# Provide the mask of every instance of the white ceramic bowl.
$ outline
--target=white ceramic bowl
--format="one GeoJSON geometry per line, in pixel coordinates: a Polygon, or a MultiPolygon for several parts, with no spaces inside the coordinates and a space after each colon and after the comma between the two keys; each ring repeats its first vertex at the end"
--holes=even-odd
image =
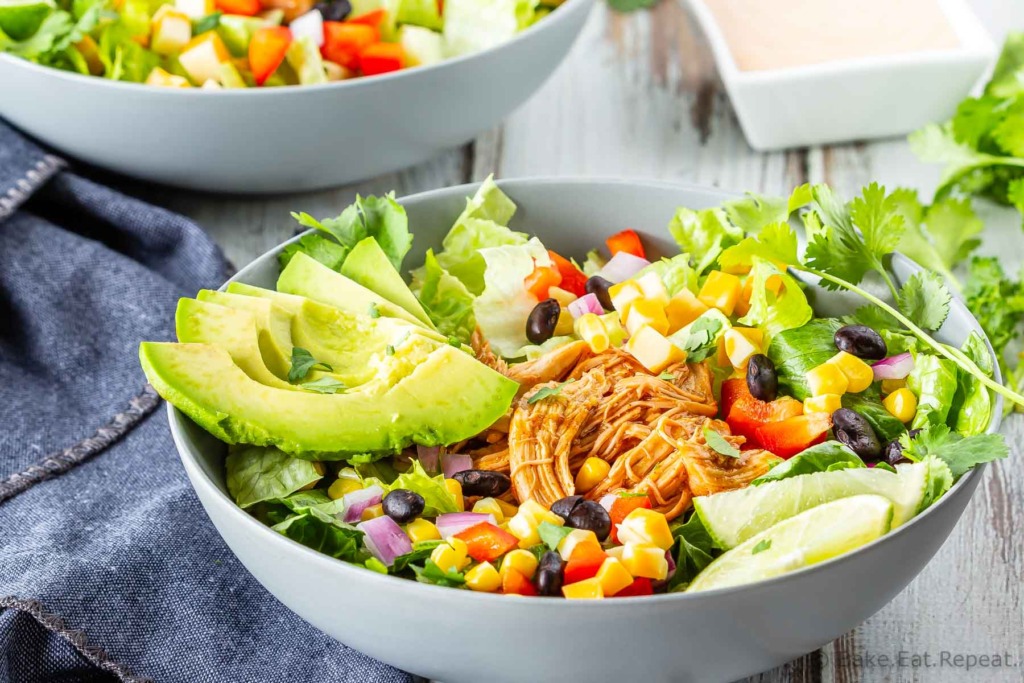
{"type": "MultiPolygon", "coordinates": [[[[804,570],[753,585],[702,593],[587,601],[571,601],[473,593],[384,576],[322,555],[272,531],[238,508],[226,492],[223,464],[224,446],[172,408],[170,424],[184,467],[209,517],[235,555],[276,598],[316,627],[365,653],[406,670],[447,683],[493,682],[642,681],[648,683],[727,682],[770,668],[815,649],[849,631],[889,602],[916,576],[950,534],[982,476],[979,470],[967,475],[935,505],[908,524],[856,552],[804,570]]],[[[641,231],[648,247],[675,254],[665,227],[677,206],[705,207],[719,204],[725,196],[710,190],[670,184],[554,179],[502,181],[498,184],[519,204],[513,227],[539,235],[549,248],[578,257],[626,225],[641,231]]],[[[437,246],[476,186],[466,185],[403,198],[416,239],[406,265],[419,264],[427,247],[437,246]]],[[[254,261],[233,279],[273,288],[278,272],[278,248],[254,261]]],[[[971,330],[981,330],[960,302],[955,302],[939,337],[958,345],[971,330]]],[[[822,306],[852,310],[853,305],[821,290],[813,291],[822,306]]],[[[898,279],[906,278],[916,267],[900,256],[893,263],[898,279]]],[[[996,430],[1001,409],[997,403],[992,429],[996,430]]]]}
{"type": "Polygon", "coordinates": [[[906,134],[930,122],[944,121],[954,114],[958,103],[967,95],[995,56],[995,45],[965,0],[938,0],[961,44],[953,49],[861,58],[765,71],[740,71],[713,13],[702,0],[685,0],[709,41],[720,74],[750,146],[761,151],[906,134]]]}
{"type": "Polygon", "coordinates": [[[583,25],[594,0],[570,0],[512,40],[487,51],[392,74],[314,86],[234,90],[173,89],[118,82],[42,67],[0,52],[0,116],[63,153],[95,165],[133,177],[196,190],[243,193],[293,192],[335,186],[413,165],[493,127],[541,86],[564,58],[583,25]]]}

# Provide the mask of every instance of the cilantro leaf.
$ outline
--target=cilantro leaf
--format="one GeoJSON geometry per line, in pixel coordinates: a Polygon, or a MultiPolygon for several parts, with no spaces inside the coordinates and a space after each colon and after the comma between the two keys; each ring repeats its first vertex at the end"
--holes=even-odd
{"type": "Polygon", "coordinates": [[[670,372],[663,372],[657,376],[659,380],[660,379],[666,381],[675,381],[675,375],[670,372]]]}
{"type": "Polygon", "coordinates": [[[974,257],[969,264],[969,275],[964,293],[967,305],[982,326],[997,355],[1001,355],[1006,346],[1021,334],[1021,325],[1024,321],[1024,283],[1007,277],[997,258],[991,257],[974,257]]]}
{"type": "Polygon", "coordinates": [[[416,575],[416,580],[420,582],[425,583],[448,587],[459,587],[465,584],[465,577],[463,573],[459,572],[452,568],[446,572],[439,567],[436,563],[428,559],[422,568],[414,564],[410,565],[416,575]]]}
{"type": "Polygon", "coordinates": [[[340,269],[342,264],[347,257],[349,250],[331,239],[319,233],[313,233],[308,235],[304,235],[300,240],[285,247],[278,257],[279,262],[282,268],[286,267],[295,254],[301,252],[306,254],[326,266],[334,270],[340,269]]]}
{"type": "Polygon", "coordinates": [[[556,525],[549,522],[541,522],[537,528],[538,535],[551,551],[557,551],[560,542],[574,530],[570,527],[556,525]]]}
{"type": "Polygon", "coordinates": [[[983,230],[983,222],[975,215],[969,199],[943,199],[926,208],[922,206],[915,191],[902,188],[893,192],[893,196],[904,218],[906,229],[901,238],[898,249],[926,269],[940,273],[959,290],[962,286],[953,272],[954,267],[969,256],[980,243],[976,236],[983,230]]]}
{"type": "Polygon", "coordinates": [[[701,316],[691,326],[683,348],[687,353],[687,362],[699,362],[704,360],[713,353],[717,352],[717,336],[722,327],[721,320],[708,316],[701,316]]]}
{"type": "Polygon", "coordinates": [[[397,573],[401,572],[415,563],[425,562],[430,556],[434,548],[444,543],[442,540],[429,540],[413,543],[413,551],[396,557],[392,565],[392,572],[397,573]]]}
{"type": "Polygon", "coordinates": [[[302,380],[312,371],[316,369],[332,372],[333,370],[332,366],[326,363],[316,360],[308,350],[297,346],[292,348],[291,365],[288,375],[288,381],[293,384],[299,383],[302,380]]]}
{"type": "Polygon", "coordinates": [[[898,307],[910,320],[925,330],[939,330],[949,313],[951,296],[940,275],[922,270],[913,274],[901,288],[898,299],[898,307]]]}
{"type": "Polygon", "coordinates": [[[761,553],[771,548],[772,540],[767,538],[760,541],[752,548],[751,553],[752,555],[761,553]]]}
{"type": "Polygon", "coordinates": [[[914,460],[922,461],[929,455],[937,457],[948,465],[954,479],[958,479],[976,465],[1006,458],[1009,454],[1009,450],[1001,434],[982,434],[964,437],[952,431],[944,424],[928,426],[911,439],[908,434],[900,438],[904,454],[914,460]]]}
{"type": "Polygon", "coordinates": [[[218,11],[214,11],[213,13],[206,15],[199,19],[193,22],[193,36],[201,34],[215,29],[219,26],[222,12],[218,11]]]}
{"type": "Polygon", "coordinates": [[[703,433],[707,445],[713,450],[721,455],[732,458],[740,458],[741,454],[740,450],[730,443],[719,433],[713,429],[705,422],[703,433]]]}
{"type": "Polygon", "coordinates": [[[527,404],[530,405],[550,397],[559,395],[564,387],[575,380],[569,380],[554,386],[545,386],[541,387],[532,395],[527,400],[527,404]]]}
{"type": "Polygon", "coordinates": [[[329,377],[323,377],[313,381],[304,383],[299,385],[304,389],[323,394],[335,394],[340,392],[347,388],[345,384],[339,381],[329,377]]]}

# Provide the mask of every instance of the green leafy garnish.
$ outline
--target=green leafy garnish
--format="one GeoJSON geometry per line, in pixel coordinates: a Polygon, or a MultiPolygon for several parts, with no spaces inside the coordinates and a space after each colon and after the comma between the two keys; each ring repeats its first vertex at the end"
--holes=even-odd
{"type": "Polygon", "coordinates": [[[393,345],[387,345],[385,349],[385,354],[390,357],[395,355],[395,346],[393,345]]]}
{"type": "Polygon", "coordinates": [[[739,458],[741,454],[740,450],[727,441],[723,436],[713,429],[706,423],[703,430],[704,437],[708,446],[717,453],[724,456],[732,458],[739,458]]]}
{"type": "Polygon", "coordinates": [[[647,9],[656,5],[659,0],[608,0],[609,7],[617,12],[624,13],[632,12],[641,9],[647,9]]]}
{"type": "Polygon", "coordinates": [[[966,304],[983,328],[998,357],[1011,342],[1019,337],[1024,323],[1024,282],[1007,277],[997,258],[987,257],[975,257],[970,261],[968,278],[964,291],[966,304]]]}
{"type": "Polygon", "coordinates": [[[474,297],[463,282],[443,269],[434,254],[433,250],[428,250],[423,267],[415,271],[411,288],[432,321],[440,332],[456,341],[455,346],[469,342],[476,325],[473,307],[474,297]]]}
{"type": "Polygon", "coordinates": [[[193,37],[215,29],[219,26],[222,12],[218,11],[214,11],[213,13],[206,15],[199,19],[193,22],[193,37]]]}
{"type": "Polygon", "coordinates": [[[459,511],[458,504],[454,496],[445,485],[443,473],[433,477],[426,472],[418,460],[413,460],[409,470],[398,475],[391,483],[384,486],[386,492],[401,489],[412,491],[423,497],[425,505],[422,515],[428,517],[435,517],[440,514],[455,512],[459,511]]]}
{"type": "Polygon", "coordinates": [[[772,543],[771,539],[762,539],[751,549],[751,554],[758,554],[769,549],[770,549],[772,543]]]}
{"type": "Polygon", "coordinates": [[[717,351],[717,336],[723,325],[720,319],[709,316],[700,316],[691,326],[683,348],[687,353],[687,361],[692,362],[701,362],[717,351]]]}
{"type": "Polygon", "coordinates": [[[569,380],[554,386],[544,386],[540,388],[532,395],[527,400],[527,404],[531,405],[537,402],[560,394],[563,388],[575,380],[569,380]]]}
{"type": "Polygon", "coordinates": [[[345,384],[331,377],[323,377],[313,381],[302,383],[300,386],[304,389],[322,394],[336,394],[343,391],[347,388],[345,384]]]}
{"type": "Polygon", "coordinates": [[[715,208],[696,210],[679,208],[669,225],[669,231],[679,246],[682,252],[694,255],[699,259],[695,266],[696,274],[700,275],[710,268],[718,259],[723,250],[739,242],[743,237],[743,231],[732,225],[724,211],[715,208]]]}
{"type": "Polygon", "coordinates": [[[981,242],[976,236],[983,230],[983,222],[975,215],[969,199],[946,198],[926,207],[921,204],[915,191],[897,188],[892,194],[904,219],[906,228],[897,249],[927,269],[942,276],[958,290],[962,289],[962,285],[953,271],[954,267],[968,257],[981,242]]]}
{"type": "Polygon", "coordinates": [[[295,254],[301,252],[308,255],[324,265],[334,270],[340,269],[348,253],[347,249],[323,234],[313,233],[301,237],[298,241],[286,246],[278,258],[282,268],[286,267],[295,254]]]}
{"type": "Polygon", "coordinates": [[[913,274],[899,291],[897,300],[899,308],[906,316],[924,330],[934,331],[940,328],[948,315],[951,296],[940,275],[926,271],[920,271],[913,274]]]}
{"type": "Polygon", "coordinates": [[[780,387],[783,387],[798,400],[804,400],[811,395],[806,379],[806,372],[833,357],[837,352],[834,341],[834,335],[842,325],[842,321],[832,318],[822,318],[812,320],[803,326],[784,331],[773,338],[767,350],[767,355],[774,363],[780,387]]]}
{"type": "Polygon", "coordinates": [[[273,447],[247,446],[232,446],[226,459],[226,482],[228,490],[238,505],[245,508],[263,501],[281,499],[321,479],[323,475],[317,472],[312,461],[293,457],[273,447]]]}
{"type": "Polygon", "coordinates": [[[935,424],[924,429],[912,438],[905,434],[901,439],[904,455],[914,460],[920,461],[931,455],[946,463],[955,480],[977,465],[1005,458],[1009,455],[1009,450],[1003,438],[997,434],[982,434],[965,437],[952,431],[944,424],[935,424]]]}
{"type": "Polygon", "coordinates": [[[293,347],[291,358],[291,366],[288,375],[288,381],[293,384],[301,382],[312,371],[317,369],[329,372],[333,371],[332,365],[316,360],[308,350],[300,347],[293,347]]]}
{"type": "Polygon", "coordinates": [[[675,380],[675,375],[670,372],[661,372],[657,377],[662,380],[667,381],[671,381],[675,380]]]}
{"type": "Polygon", "coordinates": [[[311,509],[301,514],[294,515],[271,527],[276,531],[306,546],[335,558],[357,563],[365,556],[359,548],[363,534],[354,527],[339,521],[336,517],[311,509]]]}
{"type": "Polygon", "coordinates": [[[574,530],[570,527],[557,525],[546,522],[542,522],[538,525],[537,532],[541,539],[551,551],[557,551],[560,542],[574,530]]]}
{"type": "Polygon", "coordinates": [[[447,587],[459,587],[465,584],[465,578],[463,573],[457,571],[453,568],[445,572],[433,561],[428,559],[422,568],[414,564],[410,565],[416,575],[417,581],[447,587]]]}
{"type": "Polygon", "coordinates": [[[445,542],[441,540],[431,540],[429,541],[422,541],[415,543],[411,552],[396,557],[392,566],[392,572],[397,574],[403,571],[413,564],[425,563],[429,558],[434,549],[445,542]]]}
{"type": "Polygon", "coordinates": [[[377,303],[371,303],[368,310],[368,314],[370,318],[375,319],[380,318],[381,314],[376,304],[377,303]]]}

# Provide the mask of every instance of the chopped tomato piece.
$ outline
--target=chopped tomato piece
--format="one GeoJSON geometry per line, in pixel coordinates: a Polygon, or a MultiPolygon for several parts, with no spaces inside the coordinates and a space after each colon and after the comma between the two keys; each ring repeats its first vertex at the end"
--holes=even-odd
{"type": "Polygon", "coordinates": [[[558,270],[554,268],[540,266],[535,268],[533,272],[524,279],[524,287],[540,301],[546,300],[549,296],[549,289],[554,286],[560,286],[562,281],[562,277],[558,270]]]}
{"type": "Polygon", "coordinates": [[[591,543],[580,543],[573,550],[565,566],[564,573],[564,584],[570,584],[596,576],[607,555],[599,545],[591,543]]]}
{"type": "Polygon", "coordinates": [[[253,16],[259,13],[263,8],[260,0],[215,0],[215,4],[216,8],[226,14],[253,16]]]}
{"type": "Polygon", "coordinates": [[[489,562],[518,547],[519,539],[506,531],[488,522],[481,522],[454,535],[466,543],[468,555],[478,562],[489,562]]]}
{"type": "Polygon", "coordinates": [[[257,84],[262,85],[273,74],[283,61],[292,40],[291,31],[286,27],[275,26],[259,28],[253,33],[249,46],[248,55],[250,67],[257,84]]]}
{"type": "Polygon", "coordinates": [[[514,594],[528,596],[536,596],[537,592],[532,582],[523,573],[514,568],[510,568],[503,572],[502,583],[502,592],[506,594],[514,594]]]}
{"type": "Polygon", "coordinates": [[[359,24],[366,25],[379,30],[380,26],[386,18],[387,14],[386,10],[382,9],[376,9],[355,17],[350,17],[345,22],[349,24],[359,24]]]}
{"type": "Polygon", "coordinates": [[[587,276],[569,260],[554,252],[549,250],[548,253],[555,267],[560,274],[562,279],[559,285],[560,288],[570,292],[578,297],[583,296],[586,292],[585,286],[587,281],[587,276]]]}
{"type": "Polygon", "coordinates": [[[803,451],[813,445],[823,442],[831,426],[831,417],[826,413],[812,413],[805,415],[800,415],[776,422],[764,424],[757,428],[757,439],[765,449],[782,458],[789,458],[803,451]]]}
{"type": "Polygon", "coordinates": [[[401,44],[380,42],[368,46],[359,54],[360,69],[364,75],[375,75],[387,73],[403,69],[405,57],[401,44]]]}
{"type": "Polygon", "coordinates": [[[644,577],[634,578],[633,583],[615,594],[613,597],[625,597],[653,595],[652,580],[644,577]]]}
{"type": "Polygon", "coordinates": [[[645,258],[645,252],[639,236],[635,230],[627,229],[613,235],[606,240],[606,244],[613,256],[620,252],[625,252],[641,258],[645,258]]]}
{"type": "Polygon", "coordinates": [[[757,429],[764,424],[782,421],[803,414],[803,404],[792,397],[780,397],[770,402],[760,401],[751,395],[744,379],[731,379],[723,383],[722,392],[722,411],[733,433],[746,437],[748,446],[758,446],[757,429]]]}
{"type": "Polygon", "coordinates": [[[609,514],[612,524],[612,528],[610,534],[610,540],[617,543],[617,527],[625,518],[632,511],[639,508],[651,509],[652,505],[650,499],[647,495],[629,495],[617,497],[610,508],[609,514]]]}
{"type": "Polygon", "coordinates": [[[358,68],[360,53],[366,48],[379,40],[379,32],[374,28],[366,25],[332,21],[324,21],[324,28],[325,40],[321,50],[323,57],[348,69],[354,70],[358,68]]]}

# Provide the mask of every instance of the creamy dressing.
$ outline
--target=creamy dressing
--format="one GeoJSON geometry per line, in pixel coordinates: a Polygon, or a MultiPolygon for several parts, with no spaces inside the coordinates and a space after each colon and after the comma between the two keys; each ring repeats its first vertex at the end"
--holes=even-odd
{"type": "Polygon", "coordinates": [[[937,0],[703,0],[720,28],[738,68],[744,71],[773,70],[873,56],[883,56],[957,48],[961,43],[937,0]]]}

